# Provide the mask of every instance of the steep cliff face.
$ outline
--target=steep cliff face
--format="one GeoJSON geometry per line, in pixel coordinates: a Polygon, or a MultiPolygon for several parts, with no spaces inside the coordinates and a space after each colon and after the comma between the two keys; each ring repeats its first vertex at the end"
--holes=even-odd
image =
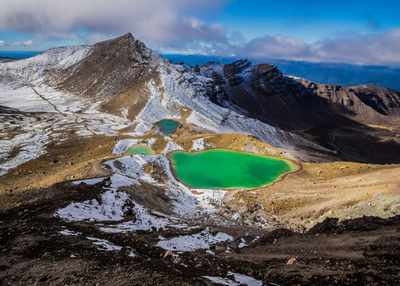
{"type": "Polygon", "coordinates": [[[287,130],[300,130],[339,123],[349,120],[353,120],[361,124],[393,124],[400,113],[400,93],[384,88],[372,86],[363,86],[345,87],[334,85],[320,84],[301,79],[284,76],[275,66],[266,64],[252,65],[249,61],[241,60],[225,65],[219,69],[214,65],[205,66],[200,69],[202,73],[213,77],[219,96],[214,94],[213,99],[223,106],[230,103],[239,108],[246,114],[287,130]]]}
{"type": "Polygon", "coordinates": [[[372,124],[377,123],[389,123],[400,114],[400,93],[386,88],[367,85],[348,87],[344,87],[333,85],[317,84],[304,80],[300,80],[301,83],[314,94],[323,98],[326,99],[329,104],[341,107],[342,114],[346,115],[350,115],[350,117],[362,123],[372,124]]]}

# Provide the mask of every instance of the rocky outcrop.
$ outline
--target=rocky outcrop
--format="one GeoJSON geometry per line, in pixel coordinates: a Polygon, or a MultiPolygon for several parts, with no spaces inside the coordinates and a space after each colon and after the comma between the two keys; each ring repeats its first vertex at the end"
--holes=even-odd
{"type": "Polygon", "coordinates": [[[400,114],[400,93],[385,88],[368,85],[355,86],[351,87],[344,87],[335,85],[319,84],[314,83],[304,80],[299,80],[303,86],[313,94],[325,99],[330,105],[340,107],[345,114],[362,123],[368,123],[375,124],[388,123],[400,114]]]}
{"type": "Polygon", "coordinates": [[[233,109],[248,117],[257,119],[275,127],[298,134],[326,148],[334,151],[338,159],[344,160],[379,163],[398,162],[396,154],[400,154],[399,126],[400,118],[400,93],[384,88],[372,86],[363,86],[345,87],[337,85],[320,84],[302,79],[283,75],[276,66],[266,64],[250,65],[248,61],[243,60],[221,67],[214,64],[200,67],[201,72],[208,77],[213,74],[214,90],[211,94],[210,98],[219,105],[233,109]]]}
{"type": "Polygon", "coordinates": [[[246,76],[242,73],[251,66],[251,63],[247,60],[239,60],[229,64],[227,64],[223,66],[224,75],[229,85],[234,86],[240,85],[244,80],[244,76],[246,76]]]}
{"type": "Polygon", "coordinates": [[[225,105],[228,100],[249,116],[254,117],[281,128],[289,130],[298,130],[330,125],[335,121],[349,119],[364,124],[390,124],[397,120],[400,110],[400,94],[392,90],[373,86],[364,86],[344,87],[336,85],[320,84],[301,79],[284,76],[278,68],[272,65],[266,64],[251,65],[248,60],[240,60],[222,67],[223,72],[217,73],[213,78],[220,94],[225,93],[221,105],[225,105]]]}

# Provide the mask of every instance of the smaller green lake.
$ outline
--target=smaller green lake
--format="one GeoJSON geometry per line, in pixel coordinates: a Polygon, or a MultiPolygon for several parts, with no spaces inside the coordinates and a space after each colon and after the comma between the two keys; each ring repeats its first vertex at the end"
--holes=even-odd
{"type": "Polygon", "coordinates": [[[130,155],[150,155],[154,154],[153,150],[149,147],[145,145],[136,145],[132,146],[127,149],[127,153],[130,155]]]}
{"type": "Polygon", "coordinates": [[[294,170],[294,166],[287,161],[272,157],[256,155],[251,153],[239,152],[221,149],[215,149],[199,152],[189,152],[179,151],[173,152],[170,156],[175,175],[180,180],[187,185],[193,188],[204,189],[208,189],[257,188],[272,183],[284,174],[294,170]]]}
{"type": "Polygon", "coordinates": [[[180,123],[174,120],[170,119],[163,119],[156,123],[162,133],[166,135],[170,135],[176,132],[176,131],[181,125],[180,123]]]}

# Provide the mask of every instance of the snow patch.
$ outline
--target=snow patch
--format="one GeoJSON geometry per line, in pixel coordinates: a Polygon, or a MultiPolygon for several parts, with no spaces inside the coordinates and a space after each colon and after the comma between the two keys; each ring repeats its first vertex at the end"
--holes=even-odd
{"type": "Polygon", "coordinates": [[[113,154],[121,154],[127,151],[129,147],[130,147],[134,145],[138,144],[139,141],[136,139],[125,139],[118,141],[116,145],[114,146],[113,150],[113,154]]]}
{"type": "Polygon", "coordinates": [[[192,150],[195,151],[201,151],[205,149],[205,143],[204,138],[201,138],[193,140],[192,145],[192,150]]]}
{"type": "Polygon", "coordinates": [[[184,149],[178,144],[171,140],[169,140],[166,145],[162,153],[167,154],[174,151],[179,151],[184,149]]]}
{"type": "Polygon", "coordinates": [[[130,208],[131,201],[126,193],[113,190],[110,190],[103,193],[100,200],[94,199],[76,203],[72,203],[64,208],[57,210],[55,216],[71,222],[78,221],[120,221],[124,219],[124,215],[130,208]]]}
{"type": "Polygon", "coordinates": [[[100,228],[101,231],[108,233],[119,233],[139,231],[144,231],[159,230],[165,228],[170,224],[176,223],[173,218],[169,219],[168,216],[157,216],[152,214],[149,210],[145,209],[142,205],[136,203],[132,210],[135,214],[135,220],[125,222],[115,225],[108,225],[100,228]]]}
{"type": "Polygon", "coordinates": [[[177,180],[174,176],[170,167],[169,159],[162,155],[155,160],[153,162],[161,167],[165,172],[168,178],[167,182],[165,184],[166,193],[171,200],[174,206],[174,212],[178,215],[190,219],[209,219],[210,215],[214,215],[219,207],[223,206],[223,199],[227,191],[219,190],[192,190],[177,180]]]}
{"type": "Polygon", "coordinates": [[[98,177],[100,178],[95,178],[80,180],[72,182],[73,185],[78,185],[82,184],[89,185],[95,185],[104,181],[107,177],[98,177]]]}
{"type": "Polygon", "coordinates": [[[0,72],[3,76],[16,81],[35,82],[40,82],[45,80],[44,76],[46,71],[51,69],[56,70],[64,70],[79,62],[84,58],[88,56],[91,50],[90,46],[69,46],[71,47],[53,48],[39,55],[27,59],[9,62],[0,64],[0,72]]]}
{"type": "Polygon", "coordinates": [[[182,252],[189,252],[194,251],[200,249],[210,249],[211,246],[222,242],[233,241],[233,237],[227,234],[220,232],[214,234],[210,232],[208,228],[197,234],[179,236],[171,239],[158,241],[157,247],[158,246],[166,250],[182,252]]]}
{"type": "Polygon", "coordinates": [[[73,231],[71,230],[66,229],[64,230],[59,231],[60,234],[67,236],[77,236],[82,234],[83,233],[73,231]]]}
{"type": "MultiPolygon", "coordinates": [[[[48,142],[48,136],[44,130],[38,130],[36,134],[34,133],[23,133],[17,135],[11,139],[5,140],[0,140],[0,176],[5,174],[11,169],[15,168],[20,165],[24,163],[37,158],[45,153],[44,149],[48,142]],[[13,157],[9,158],[9,156],[14,150],[18,150],[17,154],[13,157]]],[[[1,128],[1,122],[0,125],[1,128]]]]}
{"type": "Polygon", "coordinates": [[[108,251],[121,251],[122,249],[122,247],[114,244],[111,242],[107,240],[93,237],[87,237],[87,239],[92,241],[92,242],[99,250],[108,251]]]}
{"type": "Polygon", "coordinates": [[[248,245],[245,239],[243,238],[242,237],[238,246],[238,248],[243,248],[248,246],[248,245]]]}
{"type": "Polygon", "coordinates": [[[251,286],[261,286],[265,284],[262,281],[255,279],[249,276],[237,273],[229,272],[228,273],[228,278],[226,278],[215,276],[204,276],[202,277],[212,282],[218,284],[232,286],[238,286],[242,285],[251,286]]]}

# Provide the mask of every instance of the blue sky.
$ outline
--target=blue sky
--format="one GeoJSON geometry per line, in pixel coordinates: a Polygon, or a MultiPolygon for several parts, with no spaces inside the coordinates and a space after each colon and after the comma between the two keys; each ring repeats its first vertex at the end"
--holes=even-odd
{"type": "Polygon", "coordinates": [[[278,58],[295,60],[341,62],[367,64],[400,65],[400,1],[390,0],[346,0],[327,1],[323,0],[244,0],[84,0],[0,0],[0,49],[19,50],[42,50],[56,46],[94,43],[129,31],[154,49],[161,52],[225,55],[233,55],[257,58],[278,58]]]}
{"type": "Polygon", "coordinates": [[[242,31],[248,37],[254,37],[261,36],[266,33],[273,34],[283,34],[293,36],[300,37],[308,41],[313,41],[321,39],[325,37],[329,34],[333,36],[337,34],[357,32],[375,32],[381,30],[400,27],[400,18],[398,12],[400,9],[400,1],[392,0],[374,1],[368,0],[338,0],[334,1],[318,0],[307,0],[251,1],[241,1],[237,0],[229,2],[222,12],[220,20],[225,26],[242,31]]]}

